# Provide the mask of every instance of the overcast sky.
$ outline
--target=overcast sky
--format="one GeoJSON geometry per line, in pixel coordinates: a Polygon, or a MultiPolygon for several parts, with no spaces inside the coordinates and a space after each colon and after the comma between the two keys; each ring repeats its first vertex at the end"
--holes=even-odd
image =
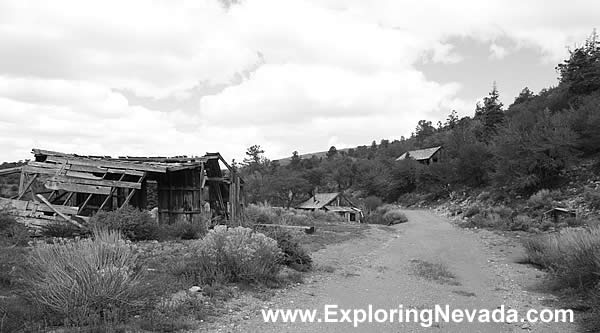
{"type": "Polygon", "coordinates": [[[0,9],[0,162],[30,158],[31,147],[84,154],[123,155],[198,155],[219,150],[227,159],[243,159],[245,148],[259,143],[271,159],[289,156],[294,149],[302,153],[367,144],[373,140],[394,139],[410,135],[419,119],[442,120],[454,108],[461,115],[472,115],[476,101],[487,94],[496,80],[503,102],[508,105],[525,85],[536,91],[556,83],[555,65],[568,55],[566,47],[583,42],[599,21],[600,1],[562,0],[471,1],[257,0],[246,0],[229,5],[217,0],[37,1],[1,0],[0,9]]]}

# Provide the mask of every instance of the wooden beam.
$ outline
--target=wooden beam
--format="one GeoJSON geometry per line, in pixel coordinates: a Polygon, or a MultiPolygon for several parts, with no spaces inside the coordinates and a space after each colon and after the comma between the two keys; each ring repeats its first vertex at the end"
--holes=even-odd
{"type": "Polygon", "coordinates": [[[82,193],[99,194],[106,195],[110,193],[110,187],[103,186],[89,185],[69,183],[59,182],[50,180],[45,183],[45,187],[51,190],[62,190],[66,191],[82,193]]]}
{"type": "Polygon", "coordinates": [[[136,176],[143,176],[144,174],[144,172],[142,171],[134,170],[120,169],[116,169],[110,168],[106,170],[108,171],[106,172],[111,173],[122,174],[136,176]]]}
{"type": "Polygon", "coordinates": [[[20,173],[22,168],[23,167],[14,167],[12,168],[0,169],[0,176],[10,175],[13,174],[20,173]]]}
{"type": "Polygon", "coordinates": [[[136,163],[116,161],[99,160],[93,159],[82,158],[60,157],[50,156],[45,160],[49,162],[60,163],[68,162],[66,164],[77,165],[82,165],[87,166],[108,168],[121,169],[144,171],[149,172],[166,173],[167,166],[162,166],[152,165],[145,163],[136,163]]]}
{"type": "MultiPolygon", "coordinates": [[[[129,193],[125,201],[124,202],[121,207],[123,207],[127,205],[135,193],[136,191],[136,189],[132,189],[129,193]]],[[[138,183],[140,186],[141,189],[141,185],[146,176],[145,174],[144,176],[140,177],[139,181],[138,179],[138,183]]]]}
{"type": "Polygon", "coordinates": [[[137,189],[141,189],[141,184],[134,182],[130,182],[119,180],[106,180],[98,177],[98,179],[93,179],[79,178],[63,176],[55,176],[49,180],[63,183],[76,184],[94,185],[99,186],[113,187],[128,188],[137,189]]]}
{"type": "MultiPolygon", "coordinates": [[[[105,199],[99,208],[98,211],[101,211],[108,202],[112,196],[115,190],[115,188],[111,188],[111,190],[109,194],[105,199]]],[[[124,178],[125,174],[122,174],[119,180],[122,180],[124,178]]]]}
{"type": "Polygon", "coordinates": [[[255,224],[253,228],[260,229],[274,228],[289,229],[301,230],[303,231],[307,234],[313,234],[316,230],[314,226],[297,226],[289,225],[269,224],[255,224]]]}
{"type": "Polygon", "coordinates": [[[22,191],[23,192],[20,192],[17,198],[17,200],[20,200],[23,196],[30,188],[36,179],[38,175],[36,174],[34,174],[24,187],[22,191]]]}
{"type": "Polygon", "coordinates": [[[73,220],[68,216],[60,212],[60,210],[54,207],[46,198],[39,194],[36,196],[49,208],[68,222],[82,229],[84,228],[82,225],[77,222],[73,220]]]}
{"type": "Polygon", "coordinates": [[[81,214],[88,203],[93,195],[91,192],[87,197],[83,204],[80,206],[78,210],[78,214],[81,214]]]}
{"type": "Polygon", "coordinates": [[[37,174],[56,175],[57,171],[59,171],[59,168],[53,168],[55,169],[49,168],[45,168],[27,165],[23,167],[23,171],[26,173],[37,174]]]}
{"type": "MultiPolygon", "coordinates": [[[[54,212],[48,208],[44,205],[38,202],[32,201],[16,200],[12,199],[0,198],[0,206],[14,209],[18,211],[29,212],[29,213],[38,211],[43,212],[54,212]]],[[[53,206],[63,214],[71,215],[75,215],[78,211],[78,207],[66,206],[53,206]]]]}

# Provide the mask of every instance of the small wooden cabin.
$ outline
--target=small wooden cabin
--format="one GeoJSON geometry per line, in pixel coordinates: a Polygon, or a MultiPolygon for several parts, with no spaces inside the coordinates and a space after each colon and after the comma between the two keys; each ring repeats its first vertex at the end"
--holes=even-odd
{"type": "Polygon", "coordinates": [[[317,193],[312,197],[296,207],[297,209],[310,210],[321,210],[334,212],[344,217],[349,222],[361,222],[363,218],[362,210],[355,205],[340,192],[335,192],[333,193],[317,193]]]}
{"type": "Polygon", "coordinates": [[[426,148],[424,149],[414,150],[406,152],[397,158],[396,161],[411,159],[415,160],[420,163],[427,165],[438,162],[442,161],[443,157],[443,149],[441,145],[436,147],[426,148]]]}
{"type": "Polygon", "coordinates": [[[208,153],[201,157],[134,157],[84,156],[37,149],[33,149],[35,160],[14,171],[21,173],[19,195],[12,199],[0,199],[0,204],[16,210],[20,219],[29,224],[46,224],[58,216],[77,223],[102,210],[111,211],[128,204],[138,208],[150,210],[157,207],[159,223],[171,224],[180,221],[197,222],[202,215],[219,216],[232,222],[240,219],[243,206],[243,181],[234,169],[223,158],[219,153],[208,153]]]}

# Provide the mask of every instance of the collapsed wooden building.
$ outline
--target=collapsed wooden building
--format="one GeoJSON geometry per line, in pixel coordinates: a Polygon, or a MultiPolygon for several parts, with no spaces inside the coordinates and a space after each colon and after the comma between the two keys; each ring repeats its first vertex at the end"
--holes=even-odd
{"type": "Polygon", "coordinates": [[[243,181],[233,167],[229,165],[219,153],[208,153],[201,157],[136,157],[84,156],[37,149],[32,149],[35,159],[20,167],[7,170],[1,170],[0,175],[21,172],[18,196],[10,199],[0,198],[0,207],[12,210],[19,221],[35,226],[47,224],[58,219],[63,219],[77,225],[85,223],[89,217],[100,211],[110,211],[129,205],[142,209],[157,211],[159,223],[173,224],[179,221],[196,222],[207,216],[232,221],[239,221],[244,206],[243,181]]]}

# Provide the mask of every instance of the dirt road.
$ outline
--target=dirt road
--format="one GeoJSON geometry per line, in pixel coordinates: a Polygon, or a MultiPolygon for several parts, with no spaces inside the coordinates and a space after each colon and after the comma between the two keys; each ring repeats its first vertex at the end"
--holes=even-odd
{"type": "MultiPolygon", "coordinates": [[[[426,328],[417,323],[364,323],[355,328],[349,323],[264,323],[260,311],[265,308],[302,309],[317,309],[322,318],[325,304],[337,304],[340,309],[368,309],[369,304],[376,308],[393,309],[402,304],[404,308],[429,309],[438,304],[449,305],[451,309],[495,309],[501,305],[518,310],[521,316],[529,309],[544,309],[545,300],[550,296],[535,292],[533,288],[542,275],[534,269],[514,262],[520,251],[519,246],[491,232],[475,232],[454,227],[447,219],[439,217],[427,211],[407,210],[409,222],[391,227],[373,227],[364,238],[331,246],[314,254],[321,271],[312,275],[306,283],[280,293],[270,300],[255,306],[240,319],[218,331],[255,332],[412,332],[428,331],[451,332],[574,332],[574,324],[482,323],[438,323],[426,328]],[[434,274],[429,278],[417,271],[429,267],[434,274]],[[447,268],[446,277],[437,276],[440,267],[447,268]]],[[[341,319],[339,312],[336,318],[341,319]]]]}

